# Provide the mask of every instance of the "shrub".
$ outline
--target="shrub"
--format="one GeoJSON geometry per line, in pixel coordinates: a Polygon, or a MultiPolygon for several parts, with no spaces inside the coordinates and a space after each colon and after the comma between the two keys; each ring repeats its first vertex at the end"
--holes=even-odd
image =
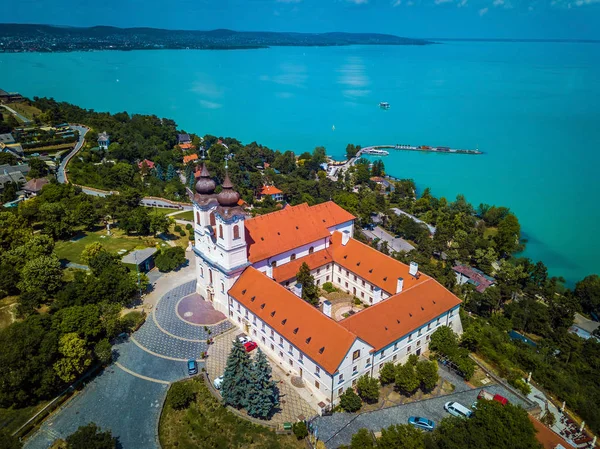
{"type": "Polygon", "coordinates": [[[130,332],[134,330],[145,321],[145,316],[143,312],[131,311],[121,318],[121,324],[124,330],[130,332]]]}
{"type": "Polygon", "coordinates": [[[192,230],[193,228],[193,226],[189,223],[187,224],[186,225],[186,229],[188,230],[192,230]]]}
{"type": "Polygon", "coordinates": [[[304,421],[302,421],[294,423],[292,429],[294,434],[297,438],[299,440],[306,438],[308,435],[308,430],[306,425],[304,421]]]}
{"type": "Polygon", "coordinates": [[[526,396],[530,394],[531,392],[531,388],[523,379],[517,378],[512,378],[514,379],[509,379],[509,383],[514,387],[519,390],[522,394],[526,396]]]}
{"type": "Polygon", "coordinates": [[[419,356],[418,356],[415,354],[411,354],[408,358],[407,363],[413,366],[416,366],[419,360],[419,356]]]}
{"type": "Polygon", "coordinates": [[[70,449],[87,449],[91,448],[98,449],[113,449],[117,447],[117,439],[113,437],[110,431],[103,431],[94,423],[89,423],[88,425],[79,427],[78,430],[66,438],[67,448],[70,449]]]}
{"type": "Polygon", "coordinates": [[[326,292],[331,293],[338,291],[338,289],[334,287],[332,283],[330,282],[325,282],[322,287],[326,292]]]}
{"type": "Polygon", "coordinates": [[[436,385],[439,379],[438,371],[438,367],[436,362],[426,361],[419,361],[416,365],[416,370],[417,376],[421,384],[421,387],[424,392],[428,392],[432,390],[436,385]]]}
{"type": "Polygon", "coordinates": [[[185,231],[184,230],[180,230],[179,233],[179,234],[181,237],[185,237],[187,235],[185,231]]]}
{"type": "Polygon", "coordinates": [[[171,405],[174,409],[180,410],[188,407],[191,402],[195,399],[195,392],[193,391],[192,382],[179,382],[173,384],[169,392],[169,398],[171,405]]]}
{"type": "Polygon", "coordinates": [[[104,365],[109,365],[112,361],[112,346],[108,340],[109,339],[103,339],[96,344],[94,348],[94,353],[99,361],[104,365]]]}
{"type": "Polygon", "coordinates": [[[340,397],[340,405],[345,411],[350,412],[354,412],[358,411],[361,407],[362,403],[360,397],[356,394],[352,388],[348,388],[340,397]]]}
{"type": "Polygon", "coordinates": [[[155,260],[156,265],[158,269],[162,272],[172,271],[185,263],[185,250],[182,248],[177,246],[175,247],[170,247],[161,251],[155,260]]]}
{"type": "Polygon", "coordinates": [[[395,383],[397,388],[408,396],[409,396],[420,386],[420,382],[416,375],[414,366],[407,362],[406,364],[397,367],[395,383]]]}
{"type": "Polygon", "coordinates": [[[358,298],[356,297],[355,296],[353,301],[355,305],[361,305],[362,303],[362,301],[358,298]]]}
{"type": "Polygon", "coordinates": [[[175,232],[179,232],[178,233],[182,231],[182,229],[180,225],[175,225],[174,230],[175,232]]]}

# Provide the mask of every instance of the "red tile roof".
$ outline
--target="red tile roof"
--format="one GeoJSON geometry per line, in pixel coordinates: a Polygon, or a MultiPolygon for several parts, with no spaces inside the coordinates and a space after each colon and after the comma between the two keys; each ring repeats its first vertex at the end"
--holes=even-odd
{"type": "Polygon", "coordinates": [[[318,251],[285,264],[277,267],[273,269],[273,276],[276,281],[280,283],[296,277],[302,263],[307,263],[307,264],[311,270],[325,265],[334,261],[332,255],[326,248],[326,250],[318,251]]]}
{"type": "Polygon", "coordinates": [[[533,424],[537,432],[536,439],[543,445],[544,449],[555,449],[560,443],[565,449],[573,446],[570,444],[557,434],[553,431],[537,420],[528,414],[529,419],[533,424]]]}
{"type": "Polygon", "coordinates": [[[260,193],[262,195],[272,195],[279,194],[283,193],[283,192],[274,186],[263,186],[260,193]]]}
{"type": "Polygon", "coordinates": [[[405,288],[402,292],[378,303],[351,316],[339,323],[344,327],[372,346],[377,351],[403,337],[416,328],[430,321],[461,303],[459,299],[431,277],[424,281],[407,289],[405,284],[405,288]]]}
{"type": "Polygon", "coordinates": [[[154,162],[150,161],[151,160],[144,159],[144,160],[138,163],[138,167],[141,169],[144,163],[145,163],[149,170],[150,169],[154,168],[155,165],[154,162]]]}
{"type": "Polygon", "coordinates": [[[305,203],[301,205],[286,207],[281,210],[246,220],[245,225],[249,260],[254,263],[330,236],[328,228],[343,223],[353,220],[355,217],[334,203],[331,201],[310,207],[305,203]]]}
{"type": "MultiPolygon", "coordinates": [[[[354,343],[356,336],[309,304],[253,267],[249,267],[242,274],[228,293],[300,350],[330,374],[335,373],[344,358],[354,343]]],[[[287,347],[282,350],[287,351],[287,347]]]]}
{"type": "Polygon", "coordinates": [[[183,157],[183,163],[186,164],[191,161],[198,160],[198,155],[196,154],[191,154],[193,155],[188,155],[183,157]]]}
{"type": "Polygon", "coordinates": [[[193,144],[189,143],[182,143],[178,146],[183,150],[187,150],[195,148],[195,146],[193,144]]]}
{"type": "Polygon", "coordinates": [[[48,179],[44,178],[35,178],[30,180],[23,186],[23,190],[30,192],[37,193],[41,191],[43,187],[44,186],[49,183],[48,179]]]}
{"type": "Polygon", "coordinates": [[[410,275],[408,266],[386,255],[371,247],[351,238],[346,245],[342,245],[342,234],[339,232],[334,232],[331,241],[330,250],[333,254],[335,262],[369,282],[379,287],[391,295],[396,294],[397,281],[400,277],[404,279],[403,286],[404,291],[405,290],[430,278],[423,274],[419,274],[418,278],[410,275]]]}

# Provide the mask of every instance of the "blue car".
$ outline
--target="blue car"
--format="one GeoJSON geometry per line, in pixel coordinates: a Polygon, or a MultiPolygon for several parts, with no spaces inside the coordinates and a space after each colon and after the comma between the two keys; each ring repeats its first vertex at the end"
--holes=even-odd
{"type": "Polygon", "coordinates": [[[189,359],[187,363],[188,373],[190,376],[195,375],[198,373],[198,366],[196,361],[192,359],[189,359]]]}
{"type": "Polygon", "coordinates": [[[427,431],[433,431],[435,426],[434,422],[433,421],[426,418],[420,417],[412,416],[408,419],[408,423],[420,429],[427,431]]]}

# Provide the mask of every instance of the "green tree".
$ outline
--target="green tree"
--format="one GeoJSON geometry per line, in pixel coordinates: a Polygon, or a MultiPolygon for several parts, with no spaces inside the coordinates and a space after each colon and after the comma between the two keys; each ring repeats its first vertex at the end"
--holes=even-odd
{"type": "Polygon", "coordinates": [[[90,366],[91,360],[90,351],[87,349],[85,340],[80,339],[76,333],[70,333],[62,336],[59,341],[59,352],[64,356],[54,364],[54,369],[59,377],[66,383],[70,383],[74,381],[78,375],[82,374],[86,368],[90,366]]]}
{"type": "Polygon", "coordinates": [[[251,379],[250,390],[248,393],[248,400],[247,411],[249,415],[256,418],[267,419],[271,414],[275,407],[279,405],[279,391],[276,386],[276,382],[272,380],[271,372],[271,368],[264,353],[259,348],[251,367],[251,379]]]}
{"type": "Polygon", "coordinates": [[[177,382],[173,384],[170,389],[168,397],[171,405],[174,409],[181,410],[187,408],[191,402],[195,400],[196,395],[193,389],[193,384],[189,380],[184,382],[177,382]]]}
{"type": "Polygon", "coordinates": [[[156,266],[161,272],[165,272],[175,270],[186,262],[185,254],[185,250],[181,247],[175,246],[160,251],[158,255],[156,256],[155,261],[156,266]]]}
{"type": "Polygon", "coordinates": [[[292,429],[294,434],[297,438],[299,440],[306,438],[308,435],[308,430],[305,422],[303,421],[298,421],[300,422],[295,422],[292,427],[292,429]]]}
{"type": "Polygon", "coordinates": [[[382,385],[386,385],[395,382],[396,374],[396,367],[393,363],[389,362],[383,365],[379,372],[380,376],[379,379],[382,385]]]}
{"type": "Polygon", "coordinates": [[[85,247],[81,254],[81,259],[85,264],[89,264],[91,259],[92,259],[97,255],[105,250],[101,243],[97,242],[93,242],[85,246],[85,247]]]}
{"type": "Polygon", "coordinates": [[[85,426],[81,426],[72,434],[66,438],[67,449],[117,449],[117,439],[113,437],[110,431],[102,431],[93,421],[85,426]]]}
{"type": "Polygon", "coordinates": [[[154,235],[168,232],[170,224],[170,218],[157,211],[153,211],[153,212],[149,214],[150,222],[150,232],[154,235]]]}
{"type": "Polygon", "coordinates": [[[30,290],[24,292],[20,294],[18,300],[17,313],[20,317],[24,317],[36,312],[36,309],[40,307],[44,300],[44,294],[39,290],[30,290]]]}
{"type": "Polygon", "coordinates": [[[27,225],[24,219],[11,212],[0,212],[0,248],[3,250],[8,250],[19,246],[29,239],[32,234],[32,230],[27,225]]]}
{"type": "Polygon", "coordinates": [[[4,430],[0,430],[0,449],[22,449],[23,445],[18,438],[13,436],[8,432],[4,430]]]}
{"type": "Polygon", "coordinates": [[[379,381],[375,378],[370,377],[369,375],[365,374],[358,379],[357,384],[357,389],[359,397],[364,401],[368,403],[374,403],[378,401],[380,393],[380,388],[379,381]]]}
{"type": "Polygon", "coordinates": [[[599,316],[600,316],[600,276],[594,274],[586,277],[577,283],[574,290],[574,294],[584,311],[588,313],[592,312],[599,316]]]}
{"type": "Polygon", "coordinates": [[[75,222],[74,217],[74,213],[61,203],[55,202],[41,203],[39,216],[43,219],[43,231],[54,239],[57,240],[65,238],[73,234],[75,222]]]}
{"type": "Polygon", "coordinates": [[[234,340],[232,349],[228,357],[221,388],[223,399],[225,405],[230,405],[236,408],[245,408],[248,404],[248,392],[250,391],[252,380],[252,370],[250,358],[242,344],[238,339],[234,340]]]}
{"type": "Polygon", "coordinates": [[[169,164],[167,168],[166,179],[166,181],[170,181],[175,178],[177,177],[177,173],[175,169],[172,164],[169,164]]]}
{"type": "Polygon", "coordinates": [[[319,303],[318,290],[315,284],[314,277],[311,275],[309,266],[304,262],[303,262],[297,275],[297,282],[301,284],[302,288],[302,298],[310,304],[316,307],[319,303]]]}
{"type": "Polygon", "coordinates": [[[413,365],[409,363],[397,366],[396,377],[395,382],[396,388],[407,395],[411,395],[418,388],[420,383],[418,378],[415,372],[415,369],[413,365]]]}
{"type": "Polygon", "coordinates": [[[112,346],[108,340],[109,339],[103,339],[98,342],[94,347],[94,354],[99,361],[105,366],[110,364],[112,361],[112,346]]]}
{"type": "Polygon", "coordinates": [[[421,384],[422,389],[426,392],[432,391],[436,385],[439,379],[438,368],[436,361],[429,361],[421,360],[416,365],[416,373],[419,380],[421,384]]]}
{"type": "Polygon", "coordinates": [[[340,405],[342,409],[348,412],[354,412],[358,411],[361,407],[362,403],[360,397],[356,394],[352,388],[347,388],[344,392],[340,397],[340,405]]]}
{"type": "Polygon", "coordinates": [[[30,158],[28,162],[30,169],[29,176],[32,178],[42,178],[48,174],[48,167],[46,163],[38,158],[30,158]]]}
{"type": "Polygon", "coordinates": [[[498,231],[494,239],[498,253],[505,255],[509,255],[515,252],[519,248],[520,234],[520,224],[515,214],[509,213],[498,223],[498,231]]]}
{"type": "Polygon", "coordinates": [[[161,181],[164,181],[165,179],[164,171],[163,170],[160,164],[156,164],[153,170],[153,173],[156,178],[161,181]]]}
{"type": "Polygon", "coordinates": [[[15,200],[17,197],[17,191],[19,187],[16,182],[9,182],[5,184],[4,185],[4,189],[0,197],[0,203],[6,203],[15,200]]]}
{"type": "Polygon", "coordinates": [[[361,428],[353,435],[351,440],[350,449],[371,449],[377,447],[373,436],[369,430],[365,428],[361,428]]]}
{"type": "Polygon", "coordinates": [[[89,230],[95,229],[94,227],[99,221],[101,217],[99,210],[91,201],[82,201],[76,206],[74,216],[75,216],[75,220],[78,224],[83,225],[89,230]]]}
{"type": "Polygon", "coordinates": [[[24,267],[19,285],[20,290],[24,292],[33,290],[44,291],[50,294],[54,293],[62,286],[62,272],[60,263],[55,256],[41,256],[27,262],[24,267]]]}
{"type": "Polygon", "coordinates": [[[396,449],[400,448],[405,449],[425,449],[425,445],[422,431],[408,424],[401,424],[399,425],[393,425],[387,428],[381,430],[381,436],[377,441],[377,449],[396,449]]]}

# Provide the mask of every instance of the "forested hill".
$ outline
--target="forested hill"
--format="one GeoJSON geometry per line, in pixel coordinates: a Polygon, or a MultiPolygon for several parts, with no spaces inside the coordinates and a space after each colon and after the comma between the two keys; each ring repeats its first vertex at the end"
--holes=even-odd
{"type": "Polygon", "coordinates": [[[38,24],[0,24],[0,40],[3,44],[2,49],[6,52],[25,52],[29,51],[44,52],[93,50],[183,49],[222,49],[263,48],[271,46],[331,46],[354,45],[427,45],[433,42],[420,39],[405,38],[387,34],[367,33],[305,33],[283,32],[237,31],[222,29],[208,31],[192,30],[171,30],[151,28],[123,28],[100,26],[86,28],[70,27],[62,27],[38,24]]]}

